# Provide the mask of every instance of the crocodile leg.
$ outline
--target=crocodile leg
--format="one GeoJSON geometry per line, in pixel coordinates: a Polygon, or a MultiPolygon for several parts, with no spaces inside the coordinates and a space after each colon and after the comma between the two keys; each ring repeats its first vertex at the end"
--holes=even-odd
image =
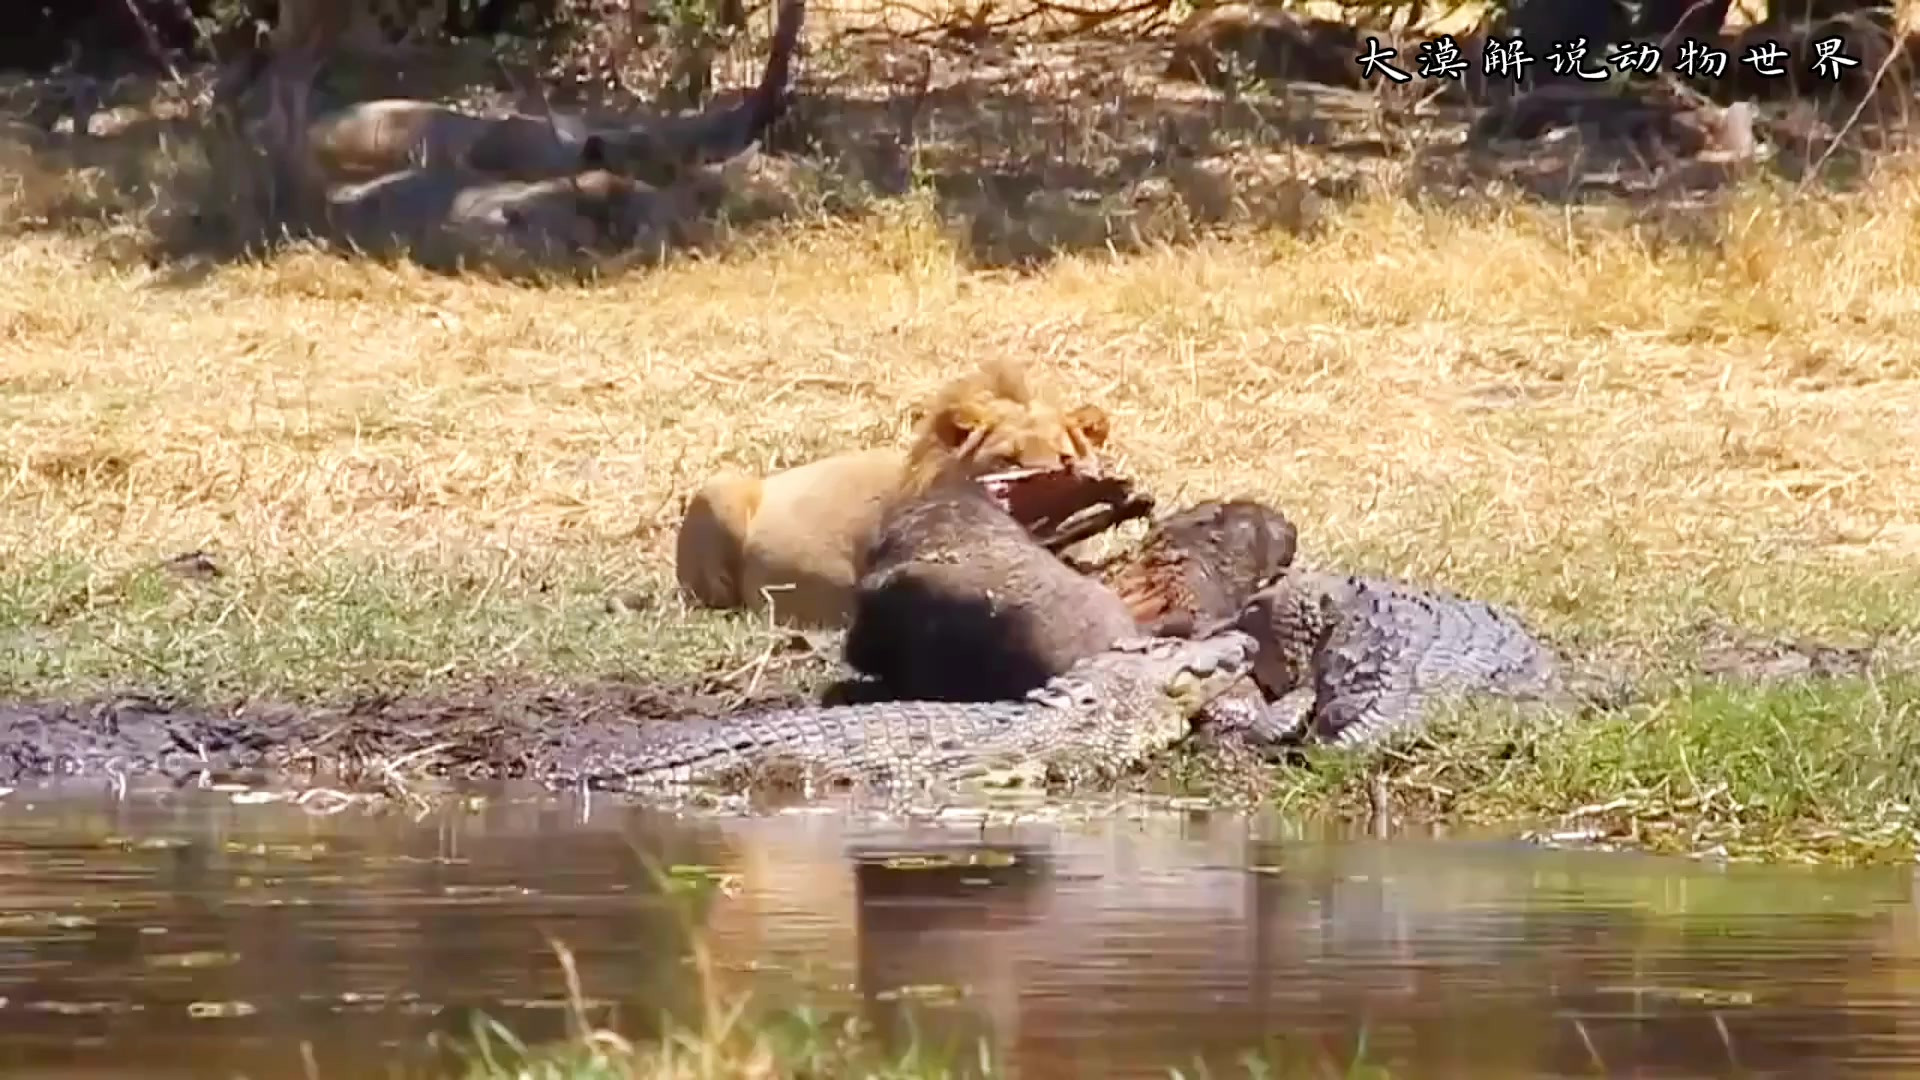
{"type": "Polygon", "coordinates": [[[1254,674],[1270,697],[1291,693],[1303,682],[1312,685],[1315,698],[1308,723],[1310,737],[1348,747],[1374,742],[1421,723],[1427,705],[1440,698],[1481,695],[1522,700],[1549,700],[1561,695],[1564,686],[1556,656],[1513,613],[1485,603],[1385,579],[1289,570],[1254,595],[1235,623],[1262,642],[1254,674]]]}
{"type": "Polygon", "coordinates": [[[1307,720],[1312,739],[1351,747],[1378,740],[1414,722],[1417,718],[1417,684],[1414,660],[1405,652],[1410,643],[1394,623],[1340,620],[1312,659],[1311,668],[1315,699],[1307,720]]]}
{"type": "Polygon", "coordinates": [[[1299,743],[1304,737],[1313,700],[1313,687],[1304,686],[1270,702],[1254,687],[1251,693],[1223,696],[1208,704],[1194,720],[1194,732],[1203,745],[1231,746],[1260,755],[1271,756],[1299,743]]]}

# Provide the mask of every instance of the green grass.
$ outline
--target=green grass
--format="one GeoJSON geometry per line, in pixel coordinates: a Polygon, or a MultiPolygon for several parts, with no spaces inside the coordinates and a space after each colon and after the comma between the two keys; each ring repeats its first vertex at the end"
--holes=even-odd
{"type": "Polygon", "coordinates": [[[204,701],[267,699],[322,703],[375,693],[445,691],[482,677],[630,678],[673,685],[740,668],[783,641],[785,637],[754,620],[659,618],[648,602],[668,594],[655,570],[634,565],[632,578],[607,563],[584,559],[340,557],[299,564],[241,558],[216,579],[187,579],[152,564],[105,575],[70,557],[0,570],[0,695],[91,695],[142,689],[204,701]],[[608,599],[634,596],[637,609],[609,608],[608,599]]]}
{"type": "MultiPolygon", "coordinates": [[[[706,946],[696,943],[690,956],[696,1007],[689,1013],[663,1015],[652,1038],[633,1040],[592,1020],[570,948],[552,941],[568,986],[568,1036],[548,1043],[528,1043],[496,1019],[475,1014],[466,1038],[433,1037],[431,1044],[457,1075],[473,1080],[754,1080],[761,1078],[856,1077],[866,1080],[941,1080],[962,1077],[988,1079],[1006,1074],[1005,1066],[986,1037],[938,1045],[927,1039],[912,1007],[902,1014],[903,1032],[885,1040],[856,1014],[809,1005],[804,987],[798,990],[799,1003],[776,1005],[750,991],[726,991],[719,983],[706,946]]],[[[1238,1070],[1226,1074],[1197,1061],[1193,1070],[1171,1069],[1170,1080],[1220,1077],[1347,1077],[1356,1080],[1384,1079],[1388,1072],[1367,1064],[1364,1037],[1348,1056],[1302,1040],[1272,1039],[1241,1054],[1238,1070]]]]}
{"type": "Polygon", "coordinates": [[[1846,863],[1912,861],[1920,847],[1914,795],[1920,791],[1920,677],[1903,673],[1886,680],[1854,679],[1768,686],[1693,682],[1619,712],[1543,722],[1516,709],[1480,708],[1443,720],[1416,744],[1362,756],[1315,750],[1306,766],[1276,771],[1278,805],[1313,813],[1333,808],[1360,816],[1369,812],[1368,787],[1383,772],[1397,813],[1409,818],[1472,825],[1529,826],[1541,834],[1587,832],[1590,838],[1661,852],[1846,863]]]}
{"type": "MultiPolygon", "coordinates": [[[[54,559],[0,570],[0,685],[7,696],[153,691],[204,701],[288,699],[319,703],[396,690],[452,691],[477,678],[626,679],[682,685],[727,672],[741,685],[787,637],[753,617],[682,613],[654,567],[610,548],[602,558],[335,558],[303,565],[239,558],[218,578],[194,581],[154,567],[106,576],[73,559],[54,559]],[[670,612],[608,610],[608,594],[647,596],[670,612]]],[[[1913,807],[1920,792],[1920,699],[1915,676],[1726,687],[1690,679],[1685,635],[1649,625],[1649,647],[1627,649],[1652,674],[1641,701],[1625,711],[1547,723],[1486,708],[1438,725],[1421,745],[1384,754],[1314,753],[1309,766],[1275,769],[1271,799],[1288,810],[1366,815],[1368,780],[1382,768],[1404,816],[1465,824],[1503,823],[1551,832],[1583,830],[1656,850],[1849,861],[1908,860],[1916,853],[1913,807]]],[[[1750,570],[1684,584],[1689,595],[1764,596],[1751,621],[1762,624],[1817,611],[1867,637],[1898,631],[1915,588],[1894,577],[1839,593],[1832,581],[1776,578],[1771,592],[1755,594],[1750,570]]],[[[795,679],[811,689],[832,665],[806,664],[795,679]]]]}
{"type": "MultiPolygon", "coordinates": [[[[871,190],[844,214],[795,209],[695,257],[586,284],[540,287],[294,250],[267,261],[178,269],[105,257],[142,233],[192,156],[164,130],[11,155],[0,266],[0,695],[18,697],[142,690],[218,702],[432,692],[480,678],[763,681],[790,639],[753,618],[688,610],[670,588],[673,533],[688,494],[720,467],[770,470],[903,437],[906,407],[986,352],[1026,361],[1046,395],[1109,410],[1115,461],[1166,507],[1239,494],[1267,500],[1299,525],[1302,563],[1407,576],[1515,607],[1561,644],[1624,658],[1654,687],[1635,710],[1535,732],[1482,715],[1390,765],[1394,800],[1409,815],[1555,831],[1586,824],[1647,847],[1851,860],[1911,858],[1910,681],[1711,691],[1687,683],[1703,617],[1762,633],[1884,645],[1888,667],[1912,666],[1920,639],[1920,364],[1920,162],[1896,155],[1860,162],[1848,191],[1739,169],[1698,203],[1559,205],[1527,195],[1530,166],[1582,169],[1583,153],[1456,175],[1395,148],[1362,163],[1326,148],[1338,136],[1415,149],[1446,124],[1401,124],[1373,107],[1329,111],[1314,141],[1271,119],[1301,103],[1277,98],[1226,107],[1158,79],[1154,64],[1109,64],[1025,107],[985,108],[1022,70],[932,102],[915,163],[938,176],[901,196],[871,190]],[[1101,183],[1093,201],[1050,190],[1008,206],[970,178],[1018,162],[1063,162],[1101,183]],[[201,547],[229,572],[202,582],[152,568],[201,547]],[[1044,249],[1015,274],[982,247],[1044,249]],[[1195,155],[1165,154],[1165,118],[1195,155]],[[638,611],[608,611],[609,595],[638,596],[638,611]]],[[[1274,798],[1296,810],[1359,811],[1375,759],[1321,758],[1314,768],[1276,771],[1274,798]]],[[[845,162],[829,155],[781,167],[853,183],[845,162]]]]}
{"type": "Polygon", "coordinates": [[[632,1078],[860,1077],[866,1080],[939,1080],[961,1076],[995,1077],[1002,1074],[983,1045],[968,1056],[935,1054],[915,1043],[894,1054],[878,1050],[855,1020],[797,1008],[744,1020],[738,1029],[722,1033],[670,1024],[657,1040],[638,1044],[606,1031],[594,1031],[550,1044],[526,1045],[500,1023],[482,1017],[469,1040],[450,1047],[457,1062],[456,1074],[475,1080],[625,1080],[632,1078]]]}
{"type": "MultiPolygon", "coordinates": [[[[913,1039],[896,1051],[881,1050],[857,1020],[798,1007],[743,1020],[737,1030],[721,1034],[671,1024],[656,1040],[638,1044],[607,1031],[588,1031],[553,1043],[528,1045],[492,1018],[478,1018],[471,1037],[447,1045],[456,1075],[472,1080],[680,1080],[828,1077],[868,1080],[950,1080],[962,1077],[990,1080],[1007,1074],[985,1042],[941,1052],[913,1039]]],[[[1273,1040],[1273,1045],[1250,1048],[1229,1068],[1197,1064],[1168,1070],[1168,1080],[1389,1080],[1391,1070],[1366,1062],[1364,1042],[1345,1063],[1326,1049],[1288,1040],[1273,1040]]]]}

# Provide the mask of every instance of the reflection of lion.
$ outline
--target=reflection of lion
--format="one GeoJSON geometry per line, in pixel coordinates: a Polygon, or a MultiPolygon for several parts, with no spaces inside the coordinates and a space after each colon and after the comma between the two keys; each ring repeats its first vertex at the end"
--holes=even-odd
{"type": "Polygon", "coordinates": [[[943,386],[917,413],[915,436],[908,450],[886,447],[841,454],[763,477],[728,471],[715,476],[691,499],[676,540],[676,572],[682,588],[694,601],[710,607],[756,609],[771,600],[775,617],[788,624],[829,628],[844,626],[850,618],[862,547],[878,525],[883,509],[898,497],[924,491],[950,462],[960,462],[974,476],[1014,468],[1055,468],[1086,463],[1107,440],[1107,414],[1092,404],[1065,411],[1033,395],[1019,366],[996,360],[943,386]]]}

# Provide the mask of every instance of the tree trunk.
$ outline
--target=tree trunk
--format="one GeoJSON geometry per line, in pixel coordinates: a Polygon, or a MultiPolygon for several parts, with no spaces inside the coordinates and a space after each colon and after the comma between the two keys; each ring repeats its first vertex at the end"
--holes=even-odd
{"type": "Polygon", "coordinates": [[[280,0],[279,17],[270,37],[271,48],[277,53],[306,48],[322,58],[341,49],[372,44],[378,37],[374,19],[364,0],[280,0]]]}
{"type": "Polygon", "coordinates": [[[505,32],[509,15],[513,6],[508,0],[478,0],[477,8],[472,21],[471,31],[474,35],[491,38],[505,32]]]}
{"type": "Polygon", "coordinates": [[[316,166],[307,141],[315,79],[326,60],[362,32],[370,21],[362,0],[281,0],[277,19],[263,46],[233,65],[216,97],[228,112],[244,173],[230,177],[236,188],[230,192],[262,238],[309,234],[325,225],[325,183],[316,166]]]}
{"type": "Polygon", "coordinates": [[[1635,35],[1642,38],[1665,39],[1676,43],[1689,38],[1703,41],[1721,32],[1731,8],[1731,0],[1646,0],[1634,28],[1635,35]]]}

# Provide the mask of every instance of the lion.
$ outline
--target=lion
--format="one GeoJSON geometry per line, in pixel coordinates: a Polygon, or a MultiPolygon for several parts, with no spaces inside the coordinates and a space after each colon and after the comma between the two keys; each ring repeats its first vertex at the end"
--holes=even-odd
{"type": "Polygon", "coordinates": [[[346,185],[328,195],[327,214],[335,237],[365,251],[380,252],[404,248],[429,266],[489,254],[516,254],[546,261],[592,251],[611,251],[668,241],[695,198],[687,191],[663,192],[642,182],[601,169],[537,182],[491,180],[468,169],[421,168],[399,171],[365,183],[346,185]]]}
{"type": "Polygon", "coordinates": [[[306,139],[314,166],[332,183],[361,183],[415,168],[469,170],[489,179],[539,182],[603,168],[658,185],[673,183],[698,166],[728,160],[744,152],[786,114],[792,99],[790,71],[805,17],[805,0],[781,0],[774,35],[760,81],[734,105],[716,106],[699,113],[600,123],[578,113],[508,112],[482,115],[441,103],[408,98],[383,98],[350,103],[320,116],[307,126],[306,139]]]}
{"type": "Polygon", "coordinates": [[[927,490],[944,470],[956,463],[973,478],[1016,468],[1053,470],[1088,466],[1107,441],[1110,420],[1100,407],[1089,404],[1065,411],[1031,393],[1022,367],[997,359],[945,385],[914,413],[916,431],[908,448],[880,447],[839,454],[763,477],[730,470],[715,475],[690,499],[676,538],[676,576],[685,596],[708,608],[760,610],[770,603],[775,621],[801,628],[838,629],[850,623],[865,545],[878,528],[884,511],[899,499],[927,490]]]}
{"type": "MultiPolygon", "coordinates": [[[[464,165],[472,145],[502,120],[476,115],[439,103],[407,99],[381,99],[352,103],[318,117],[308,125],[307,142],[321,172],[331,180],[349,182],[368,181],[404,169],[464,165]]],[[[558,142],[552,134],[548,134],[549,145],[558,142]]]]}

